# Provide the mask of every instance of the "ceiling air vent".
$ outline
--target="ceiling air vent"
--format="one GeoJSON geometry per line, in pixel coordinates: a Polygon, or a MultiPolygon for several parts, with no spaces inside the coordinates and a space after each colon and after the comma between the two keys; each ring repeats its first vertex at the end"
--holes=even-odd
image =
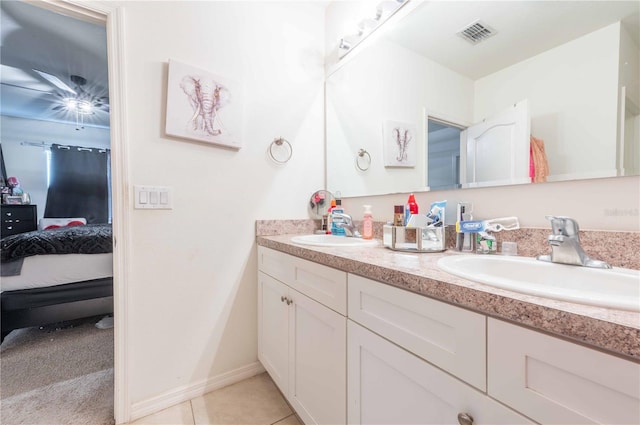
{"type": "Polygon", "coordinates": [[[484,40],[496,34],[496,30],[492,28],[484,23],[478,20],[471,24],[466,27],[457,33],[458,35],[472,44],[475,45],[484,40]]]}

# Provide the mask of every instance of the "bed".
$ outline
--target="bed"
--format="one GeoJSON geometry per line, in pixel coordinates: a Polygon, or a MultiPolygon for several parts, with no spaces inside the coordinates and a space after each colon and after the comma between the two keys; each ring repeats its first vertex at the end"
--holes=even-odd
{"type": "Polygon", "coordinates": [[[45,230],[38,230],[5,237],[1,241],[0,262],[2,278],[0,282],[1,330],[2,341],[13,329],[42,325],[113,313],[112,246],[112,233],[110,224],[86,224],[88,225],[66,226],[45,230]]]}

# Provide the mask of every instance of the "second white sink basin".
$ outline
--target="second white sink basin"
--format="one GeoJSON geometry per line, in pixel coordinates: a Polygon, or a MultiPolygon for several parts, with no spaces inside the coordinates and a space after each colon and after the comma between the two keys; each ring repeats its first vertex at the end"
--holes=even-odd
{"type": "Polygon", "coordinates": [[[487,255],[453,255],[441,258],[438,262],[438,267],[444,271],[463,278],[492,286],[541,297],[603,307],[635,311],[640,311],[640,271],[622,268],[600,269],[551,263],[539,261],[534,258],[487,255]]]}
{"type": "Polygon", "coordinates": [[[375,240],[368,240],[360,238],[340,236],[324,234],[312,234],[310,235],[305,235],[295,236],[291,238],[291,242],[306,245],[334,247],[339,246],[374,246],[379,243],[375,240]]]}

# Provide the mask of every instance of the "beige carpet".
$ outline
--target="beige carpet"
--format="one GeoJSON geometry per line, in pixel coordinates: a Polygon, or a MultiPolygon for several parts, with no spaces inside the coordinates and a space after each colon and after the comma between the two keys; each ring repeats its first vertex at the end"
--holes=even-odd
{"type": "Polygon", "coordinates": [[[65,327],[31,328],[14,331],[6,337],[0,348],[0,424],[89,424],[94,425],[114,423],[113,416],[113,329],[98,330],[94,325],[98,318],[87,321],[77,322],[65,327]]]}

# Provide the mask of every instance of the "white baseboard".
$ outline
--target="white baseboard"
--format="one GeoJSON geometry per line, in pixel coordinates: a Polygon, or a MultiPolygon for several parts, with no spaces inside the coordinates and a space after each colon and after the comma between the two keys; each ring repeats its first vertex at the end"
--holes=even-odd
{"type": "Polygon", "coordinates": [[[265,370],[261,363],[257,361],[240,368],[188,385],[182,386],[146,400],[135,403],[131,406],[130,413],[130,421],[138,419],[200,396],[215,390],[232,384],[264,372],[265,370]]]}

